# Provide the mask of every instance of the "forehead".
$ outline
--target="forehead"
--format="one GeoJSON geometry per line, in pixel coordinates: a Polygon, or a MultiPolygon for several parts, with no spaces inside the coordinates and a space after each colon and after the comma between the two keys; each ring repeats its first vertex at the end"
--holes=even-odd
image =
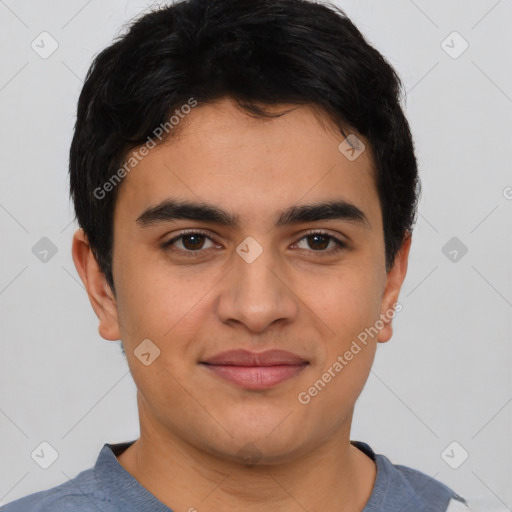
{"type": "Polygon", "coordinates": [[[143,210],[172,196],[201,202],[217,204],[235,212],[240,219],[248,221],[255,216],[273,215],[277,209],[299,203],[310,203],[327,199],[344,198],[364,210],[368,217],[379,214],[378,198],[374,183],[372,162],[368,151],[364,151],[354,160],[348,159],[339,148],[345,138],[329,120],[308,106],[284,106],[274,107],[275,112],[286,112],[282,116],[264,119],[252,117],[242,110],[231,100],[227,99],[196,107],[180,120],[179,130],[165,142],[150,150],[124,179],[117,200],[114,217],[133,222],[143,210]]]}

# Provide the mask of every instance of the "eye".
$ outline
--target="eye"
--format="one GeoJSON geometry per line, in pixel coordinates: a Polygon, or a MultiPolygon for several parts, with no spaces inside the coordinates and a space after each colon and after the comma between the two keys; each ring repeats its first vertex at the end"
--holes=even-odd
{"type": "Polygon", "coordinates": [[[337,238],[327,233],[318,231],[310,232],[297,243],[297,246],[305,241],[306,247],[298,247],[301,249],[311,249],[312,252],[327,253],[334,253],[347,248],[346,244],[337,238]]]}
{"type": "Polygon", "coordinates": [[[188,256],[194,256],[202,250],[211,248],[215,246],[211,237],[204,233],[199,231],[191,231],[187,232],[184,232],[163,244],[163,249],[175,250],[180,251],[188,256]],[[205,243],[210,242],[209,246],[205,243]]]}

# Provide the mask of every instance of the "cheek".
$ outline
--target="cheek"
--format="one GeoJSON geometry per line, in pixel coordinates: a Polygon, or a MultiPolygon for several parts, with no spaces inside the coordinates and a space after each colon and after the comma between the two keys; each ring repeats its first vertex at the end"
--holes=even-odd
{"type": "Polygon", "coordinates": [[[370,263],[363,262],[356,264],[348,264],[335,271],[330,272],[322,276],[317,276],[313,279],[307,276],[303,276],[300,295],[304,302],[325,324],[329,329],[330,334],[340,340],[337,344],[345,342],[353,337],[370,325],[374,324],[379,317],[381,299],[383,287],[380,277],[370,263]]]}
{"type": "MultiPolygon", "coordinates": [[[[137,387],[154,416],[165,422],[170,406],[185,411],[191,408],[190,397],[184,390],[195,368],[197,339],[201,338],[199,330],[205,315],[212,306],[204,297],[212,286],[187,286],[171,281],[145,279],[142,274],[128,280],[129,287],[122,287],[121,300],[118,308],[120,320],[123,324],[123,341],[130,370],[137,387]],[[142,355],[148,352],[151,363],[145,365],[142,355]],[[154,345],[142,341],[150,339],[154,345]],[[139,347],[145,347],[143,352],[139,347]]],[[[191,411],[198,415],[202,411],[191,411]]]]}
{"type": "Polygon", "coordinates": [[[344,414],[349,411],[364,387],[370,372],[377,346],[377,332],[373,329],[380,315],[379,281],[373,278],[371,273],[357,274],[355,270],[330,281],[328,290],[309,299],[318,305],[319,316],[329,328],[329,333],[322,341],[322,349],[313,377],[302,390],[310,408],[312,418],[324,415],[326,410],[340,412],[332,415],[331,421],[326,423],[323,427],[336,429],[345,418],[344,414]]]}
{"type": "Polygon", "coordinates": [[[116,287],[118,291],[118,312],[124,337],[132,343],[136,343],[138,339],[153,338],[163,343],[175,331],[179,330],[188,317],[200,303],[211,287],[208,279],[195,279],[178,267],[172,269],[163,256],[147,251],[143,254],[135,254],[127,258],[119,258],[117,262],[119,271],[116,277],[116,287]]]}
{"type": "Polygon", "coordinates": [[[123,299],[119,302],[118,312],[122,328],[122,336],[128,362],[134,380],[156,417],[166,411],[170,402],[181,408],[190,406],[187,395],[183,390],[195,369],[197,354],[198,341],[207,339],[201,328],[213,307],[210,294],[212,284],[204,280],[198,280],[192,284],[186,280],[162,278],[156,265],[149,273],[140,272],[122,283],[119,296],[123,299]],[[154,353],[158,355],[149,366],[144,366],[144,360],[137,357],[148,350],[141,351],[143,340],[150,339],[156,348],[149,344],[150,359],[154,353]]]}

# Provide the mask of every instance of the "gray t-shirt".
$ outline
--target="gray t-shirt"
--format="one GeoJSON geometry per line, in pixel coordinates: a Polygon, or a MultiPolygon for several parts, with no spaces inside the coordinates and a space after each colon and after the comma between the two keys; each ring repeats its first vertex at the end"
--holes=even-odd
{"type": "MultiPolygon", "coordinates": [[[[0,508],[2,512],[173,512],[146,489],[121,466],[116,457],[135,441],[125,443],[113,444],[105,444],[100,452],[94,467],[81,472],[73,479],[51,489],[31,494],[8,504],[0,508]]],[[[454,510],[464,509],[464,500],[445,485],[422,472],[400,465],[395,465],[385,456],[374,453],[368,444],[357,441],[350,442],[369,456],[376,462],[377,470],[375,485],[369,500],[362,512],[448,512],[454,510]]]]}

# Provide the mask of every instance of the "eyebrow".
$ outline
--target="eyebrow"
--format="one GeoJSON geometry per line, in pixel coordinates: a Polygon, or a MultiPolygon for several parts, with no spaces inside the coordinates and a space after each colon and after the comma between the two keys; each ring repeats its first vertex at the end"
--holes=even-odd
{"type": "MultiPolygon", "coordinates": [[[[149,207],[136,219],[136,223],[143,227],[147,227],[170,221],[182,219],[212,223],[234,228],[239,227],[239,216],[216,206],[204,203],[197,203],[186,201],[181,201],[169,198],[154,206],[149,207]]],[[[305,222],[312,222],[331,219],[347,221],[371,229],[371,225],[367,217],[362,210],[355,205],[341,199],[316,204],[294,205],[280,212],[275,225],[279,227],[305,222]]]]}

